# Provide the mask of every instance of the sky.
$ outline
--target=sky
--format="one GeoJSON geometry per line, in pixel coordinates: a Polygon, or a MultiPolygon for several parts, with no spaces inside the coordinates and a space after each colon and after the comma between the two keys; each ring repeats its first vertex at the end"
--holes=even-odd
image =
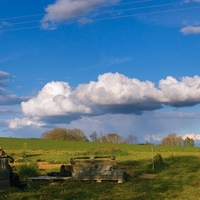
{"type": "Polygon", "coordinates": [[[45,0],[22,0],[18,1],[8,0],[0,0],[0,137],[39,138],[46,131],[59,127],[71,129],[79,128],[88,136],[95,131],[100,134],[116,133],[124,137],[132,135],[137,137],[139,143],[151,142],[160,143],[162,139],[170,133],[180,134],[184,138],[188,136],[194,139],[196,144],[200,143],[200,33],[200,0],[170,0],[166,1],[150,0],[45,0]]]}

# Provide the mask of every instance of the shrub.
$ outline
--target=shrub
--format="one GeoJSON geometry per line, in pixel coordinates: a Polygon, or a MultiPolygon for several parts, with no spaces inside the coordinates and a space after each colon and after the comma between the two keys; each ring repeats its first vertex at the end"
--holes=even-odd
{"type": "Polygon", "coordinates": [[[166,165],[164,162],[162,157],[161,154],[157,153],[154,157],[154,165],[156,170],[158,170],[163,169],[166,165]]]}
{"type": "Polygon", "coordinates": [[[162,171],[167,165],[163,160],[162,156],[160,156],[162,155],[158,153],[154,156],[153,161],[153,163],[149,164],[147,167],[146,172],[150,172],[149,173],[153,172],[153,173],[162,171]]]}
{"type": "Polygon", "coordinates": [[[28,177],[30,177],[37,176],[38,174],[38,167],[37,163],[32,163],[28,164],[25,164],[19,165],[17,172],[20,177],[20,179],[24,181],[28,179],[28,177]]]}

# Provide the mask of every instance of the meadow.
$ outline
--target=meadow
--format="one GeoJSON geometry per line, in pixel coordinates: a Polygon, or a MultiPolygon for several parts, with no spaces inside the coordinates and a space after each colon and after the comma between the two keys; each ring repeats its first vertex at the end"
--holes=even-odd
{"type": "Polygon", "coordinates": [[[71,180],[55,182],[47,181],[38,181],[30,182],[24,177],[20,176],[20,178],[28,182],[28,186],[24,191],[16,188],[11,188],[8,190],[0,192],[0,199],[17,200],[15,199],[32,200],[49,200],[53,199],[58,200],[77,200],[82,199],[86,200],[115,199],[147,199],[151,200],[162,199],[178,199],[195,200],[200,199],[200,147],[170,147],[158,145],[142,145],[120,144],[86,142],[64,141],[60,141],[37,139],[0,138],[0,144],[8,154],[15,158],[17,165],[12,168],[19,173],[19,166],[25,164],[35,164],[39,167],[41,163],[46,163],[52,168],[43,169],[37,168],[38,175],[44,175],[50,171],[59,171],[60,164],[69,164],[69,158],[84,155],[116,155],[117,167],[126,171],[126,179],[125,183],[119,184],[115,182],[111,182],[107,181],[99,183],[90,181],[86,182],[71,180]],[[152,157],[156,157],[156,155],[160,155],[163,159],[155,164],[155,170],[152,169],[152,157]]]}

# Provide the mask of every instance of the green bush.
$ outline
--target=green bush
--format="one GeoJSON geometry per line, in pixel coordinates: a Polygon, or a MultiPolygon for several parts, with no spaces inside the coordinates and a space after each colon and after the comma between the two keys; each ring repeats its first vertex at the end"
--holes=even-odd
{"type": "Polygon", "coordinates": [[[157,153],[154,157],[154,163],[155,169],[160,171],[161,170],[164,168],[165,168],[166,164],[165,164],[161,155],[162,154],[157,153]]]}
{"type": "Polygon", "coordinates": [[[31,163],[29,164],[25,164],[19,165],[17,172],[20,177],[21,180],[25,181],[29,178],[27,177],[33,177],[38,175],[38,167],[37,163],[31,163]]]}
{"type": "Polygon", "coordinates": [[[168,166],[163,160],[162,155],[158,153],[153,157],[153,159],[152,163],[147,165],[146,172],[151,173],[157,173],[161,171],[167,166],[168,166]]]}

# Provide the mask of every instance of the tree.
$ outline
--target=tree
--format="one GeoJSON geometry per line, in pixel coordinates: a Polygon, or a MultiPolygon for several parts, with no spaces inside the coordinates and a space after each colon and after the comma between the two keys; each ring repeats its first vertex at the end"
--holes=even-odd
{"type": "Polygon", "coordinates": [[[91,134],[89,136],[93,142],[97,142],[98,140],[98,135],[96,131],[91,134]]]}
{"type": "Polygon", "coordinates": [[[107,136],[107,141],[110,143],[120,143],[121,139],[121,136],[117,135],[119,134],[113,133],[108,133],[107,136]]]}
{"type": "Polygon", "coordinates": [[[127,139],[126,140],[128,144],[137,144],[138,142],[138,141],[137,137],[132,135],[128,135],[127,139]]]}
{"type": "Polygon", "coordinates": [[[186,137],[184,141],[184,146],[193,147],[194,145],[194,140],[192,138],[186,137]]]}
{"type": "Polygon", "coordinates": [[[182,146],[183,144],[183,139],[181,135],[177,135],[176,133],[170,133],[170,134],[162,139],[162,145],[167,146],[182,146]]]}
{"type": "Polygon", "coordinates": [[[79,129],[76,128],[71,130],[71,135],[73,136],[73,140],[78,141],[88,141],[88,140],[83,131],[79,129]]]}
{"type": "Polygon", "coordinates": [[[46,139],[55,140],[60,140],[77,141],[88,141],[88,140],[83,131],[79,129],[76,128],[71,130],[72,129],[60,128],[54,128],[54,129],[47,131],[42,134],[42,138],[46,139]]]}
{"type": "Polygon", "coordinates": [[[94,132],[89,136],[92,137],[93,141],[95,138],[96,142],[109,143],[126,143],[126,140],[121,136],[115,133],[110,133],[103,135],[105,134],[100,133],[100,136],[99,137],[95,137],[97,136],[96,132],[94,132]]]}
{"type": "Polygon", "coordinates": [[[57,140],[66,140],[66,135],[67,129],[61,128],[54,128],[54,129],[47,131],[42,134],[42,138],[46,139],[57,140]]]}

